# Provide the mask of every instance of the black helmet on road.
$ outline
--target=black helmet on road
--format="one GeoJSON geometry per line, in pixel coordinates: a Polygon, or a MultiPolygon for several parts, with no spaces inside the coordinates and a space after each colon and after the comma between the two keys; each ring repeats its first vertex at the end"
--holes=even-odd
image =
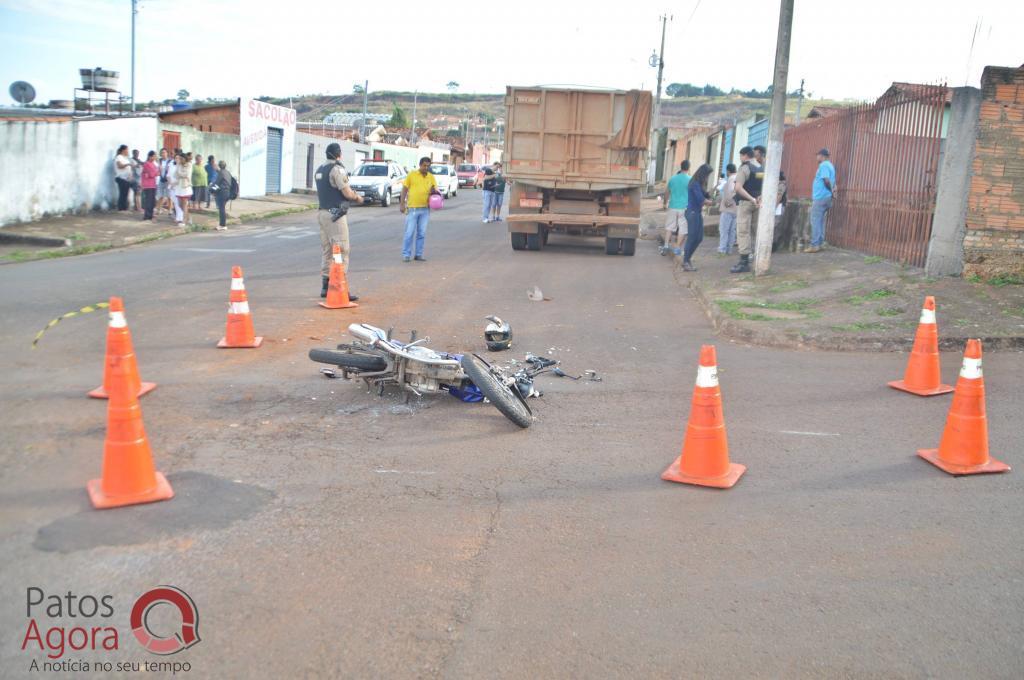
{"type": "Polygon", "coordinates": [[[499,318],[495,316],[489,316],[485,318],[491,322],[485,329],[484,334],[487,347],[489,351],[501,351],[509,349],[512,343],[512,331],[510,325],[499,318]]]}
{"type": "Polygon", "coordinates": [[[326,155],[328,159],[335,160],[339,159],[341,156],[341,149],[340,144],[335,142],[330,144],[326,148],[326,155]]]}

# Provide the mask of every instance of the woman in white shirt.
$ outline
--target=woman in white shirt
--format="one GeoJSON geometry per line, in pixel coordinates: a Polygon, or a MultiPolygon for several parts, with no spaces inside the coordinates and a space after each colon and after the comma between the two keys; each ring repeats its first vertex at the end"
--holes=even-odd
{"type": "Polygon", "coordinates": [[[176,216],[178,220],[178,226],[184,226],[189,220],[189,201],[192,195],[192,165],[186,154],[180,154],[176,159],[174,192],[175,200],[176,216]]]}
{"type": "Polygon", "coordinates": [[[133,176],[131,161],[128,155],[128,146],[123,144],[118,147],[114,162],[115,180],[118,190],[118,198],[117,207],[118,211],[126,211],[128,208],[128,198],[131,187],[133,176]]]}

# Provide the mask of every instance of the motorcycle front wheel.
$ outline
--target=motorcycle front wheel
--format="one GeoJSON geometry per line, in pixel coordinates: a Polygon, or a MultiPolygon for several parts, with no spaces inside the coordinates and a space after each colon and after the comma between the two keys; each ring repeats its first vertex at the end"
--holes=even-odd
{"type": "Polygon", "coordinates": [[[501,413],[518,426],[522,428],[529,428],[533,419],[531,410],[519,394],[510,387],[504,385],[493,373],[489,364],[474,354],[464,354],[460,362],[463,370],[474,384],[479,388],[481,392],[501,413]]]}

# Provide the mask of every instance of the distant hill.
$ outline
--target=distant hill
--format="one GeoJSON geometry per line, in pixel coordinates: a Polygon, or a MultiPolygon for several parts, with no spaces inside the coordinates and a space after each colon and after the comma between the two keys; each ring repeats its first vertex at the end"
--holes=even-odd
{"type": "MultiPolygon", "coordinates": [[[[420,93],[389,91],[371,91],[367,98],[367,112],[378,114],[390,114],[397,103],[411,119],[415,100],[416,118],[422,122],[432,117],[450,116],[462,119],[473,118],[483,121],[492,121],[505,115],[504,94],[476,94],[420,93]]],[[[363,96],[359,94],[335,95],[317,95],[279,98],[261,98],[272,103],[288,106],[290,101],[292,107],[296,109],[300,121],[320,122],[330,112],[361,112],[363,107],[363,96]]]]}
{"type": "MultiPolygon", "coordinates": [[[[472,119],[493,128],[494,121],[505,117],[504,94],[454,93],[418,93],[395,91],[371,91],[368,96],[367,109],[369,113],[389,115],[397,103],[411,119],[415,98],[417,120],[425,126],[430,119],[445,116],[461,120],[472,119]]],[[[662,125],[677,126],[703,121],[719,124],[730,123],[758,113],[768,115],[771,99],[751,98],[740,95],[673,97],[662,97],[660,121],[662,125]]],[[[320,122],[328,114],[336,112],[361,112],[363,105],[363,95],[354,93],[342,95],[313,94],[288,97],[258,97],[264,101],[296,108],[300,122],[320,122]]],[[[831,106],[849,106],[858,103],[850,100],[845,101],[804,99],[802,106],[803,117],[816,105],[831,106]]],[[[791,97],[787,99],[787,122],[792,122],[796,107],[796,99],[791,97]]]]}
{"type": "MultiPolygon", "coordinates": [[[[717,124],[731,123],[758,114],[769,115],[772,100],[729,95],[710,97],[662,98],[660,123],[664,126],[683,125],[690,122],[705,121],[717,124]]],[[[842,107],[856,105],[857,101],[842,101],[822,99],[814,100],[805,98],[800,106],[802,119],[816,106],[842,107]]],[[[787,97],[787,123],[794,122],[797,104],[797,98],[787,97]]]]}

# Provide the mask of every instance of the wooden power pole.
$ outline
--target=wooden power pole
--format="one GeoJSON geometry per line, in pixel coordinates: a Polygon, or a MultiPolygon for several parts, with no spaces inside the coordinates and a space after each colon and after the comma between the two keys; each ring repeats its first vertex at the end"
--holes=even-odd
{"type": "Polygon", "coordinates": [[[794,0],[781,0],[776,53],[772,103],[767,144],[765,173],[762,190],[762,202],[758,217],[754,272],[756,276],[764,275],[769,271],[774,232],[774,224],[783,147],[786,95],[792,27],[794,0]]]}

